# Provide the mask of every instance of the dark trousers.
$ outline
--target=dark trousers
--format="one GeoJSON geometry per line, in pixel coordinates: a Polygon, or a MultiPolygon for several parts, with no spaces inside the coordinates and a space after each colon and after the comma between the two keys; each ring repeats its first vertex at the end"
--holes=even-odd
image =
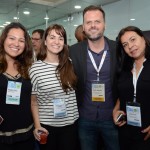
{"type": "Polygon", "coordinates": [[[146,141],[144,141],[144,136],[146,135],[142,135],[143,133],[140,132],[142,131],[137,131],[137,134],[135,134],[134,130],[129,130],[129,129],[125,127],[121,127],[119,130],[119,136],[120,146],[120,150],[150,150],[150,138],[146,141]],[[141,136],[140,135],[141,133],[141,136]]]}
{"type": "Polygon", "coordinates": [[[12,144],[8,144],[0,143],[0,150],[34,150],[34,139],[33,135],[30,139],[23,141],[17,142],[12,144]]]}
{"type": "Polygon", "coordinates": [[[77,128],[77,123],[75,123],[75,124],[62,127],[55,127],[44,125],[41,126],[45,128],[49,131],[48,139],[47,140],[47,144],[40,144],[40,149],[43,150],[51,150],[49,149],[54,150],[78,150],[78,138],[77,133],[78,135],[77,128]]]}

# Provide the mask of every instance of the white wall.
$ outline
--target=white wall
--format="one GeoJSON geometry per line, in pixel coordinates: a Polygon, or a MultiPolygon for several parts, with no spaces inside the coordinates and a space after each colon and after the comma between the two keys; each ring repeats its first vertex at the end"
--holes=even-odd
{"type": "MultiPolygon", "coordinates": [[[[105,35],[111,39],[115,40],[116,37],[120,29],[124,27],[129,25],[133,25],[137,26],[143,30],[150,30],[150,21],[149,17],[150,11],[150,0],[122,0],[106,5],[102,6],[106,14],[106,26],[105,35]],[[134,21],[129,20],[132,18],[136,18],[135,19],[134,21]]],[[[66,30],[68,39],[68,44],[71,45],[77,42],[74,36],[74,32],[76,27],[73,25],[77,25],[82,24],[82,12],[79,13],[73,14],[73,20],[71,21],[63,21],[68,19],[68,16],[52,22],[49,22],[49,25],[55,23],[56,23],[60,24],[64,26],[66,30]]],[[[41,28],[45,29],[45,25],[41,26],[35,28],[41,28]]],[[[31,33],[33,29],[29,31],[31,33]]]]}

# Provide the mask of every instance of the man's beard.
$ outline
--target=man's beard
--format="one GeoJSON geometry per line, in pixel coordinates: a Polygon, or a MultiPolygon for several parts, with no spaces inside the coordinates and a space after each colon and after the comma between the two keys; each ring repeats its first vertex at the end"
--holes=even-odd
{"type": "Polygon", "coordinates": [[[103,35],[101,33],[99,34],[95,37],[91,37],[90,35],[86,34],[86,37],[91,41],[96,41],[100,39],[103,35]]]}

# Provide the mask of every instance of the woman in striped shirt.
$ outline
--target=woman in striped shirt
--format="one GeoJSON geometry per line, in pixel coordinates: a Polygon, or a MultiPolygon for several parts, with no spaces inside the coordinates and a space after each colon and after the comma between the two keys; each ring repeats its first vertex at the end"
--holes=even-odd
{"type": "Polygon", "coordinates": [[[38,56],[38,61],[33,64],[29,72],[30,72],[31,81],[33,86],[32,91],[32,100],[31,105],[34,122],[35,128],[34,133],[36,140],[40,141],[39,130],[44,132],[48,135],[47,144],[40,144],[40,148],[43,150],[76,150],[77,132],[77,125],[76,121],[78,118],[78,111],[74,88],[75,89],[77,79],[74,73],[72,64],[70,58],[69,58],[67,42],[66,33],[65,29],[60,25],[55,24],[50,26],[46,29],[44,34],[40,52],[38,56]]]}

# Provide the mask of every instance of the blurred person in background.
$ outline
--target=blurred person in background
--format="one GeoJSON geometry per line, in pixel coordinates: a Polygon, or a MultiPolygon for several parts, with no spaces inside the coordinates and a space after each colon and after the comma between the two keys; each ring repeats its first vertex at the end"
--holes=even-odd
{"type": "Polygon", "coordinates": [[[42,39],[44,32],[44,30],[42,29],[37,29],[32,32],[31,42],[32,40],[32,45],[34,53],[34,60],[38,59],[37,58],[37,56],[40,50],[42,39]]]}
{"type": "Polygon", "coordinates": [[[81,25],[77,26],[77,28],[75,30],[75,36],[78,42],[80,42],[86,39],[86,36],[83,31],[83,25],[81,25]]]}

